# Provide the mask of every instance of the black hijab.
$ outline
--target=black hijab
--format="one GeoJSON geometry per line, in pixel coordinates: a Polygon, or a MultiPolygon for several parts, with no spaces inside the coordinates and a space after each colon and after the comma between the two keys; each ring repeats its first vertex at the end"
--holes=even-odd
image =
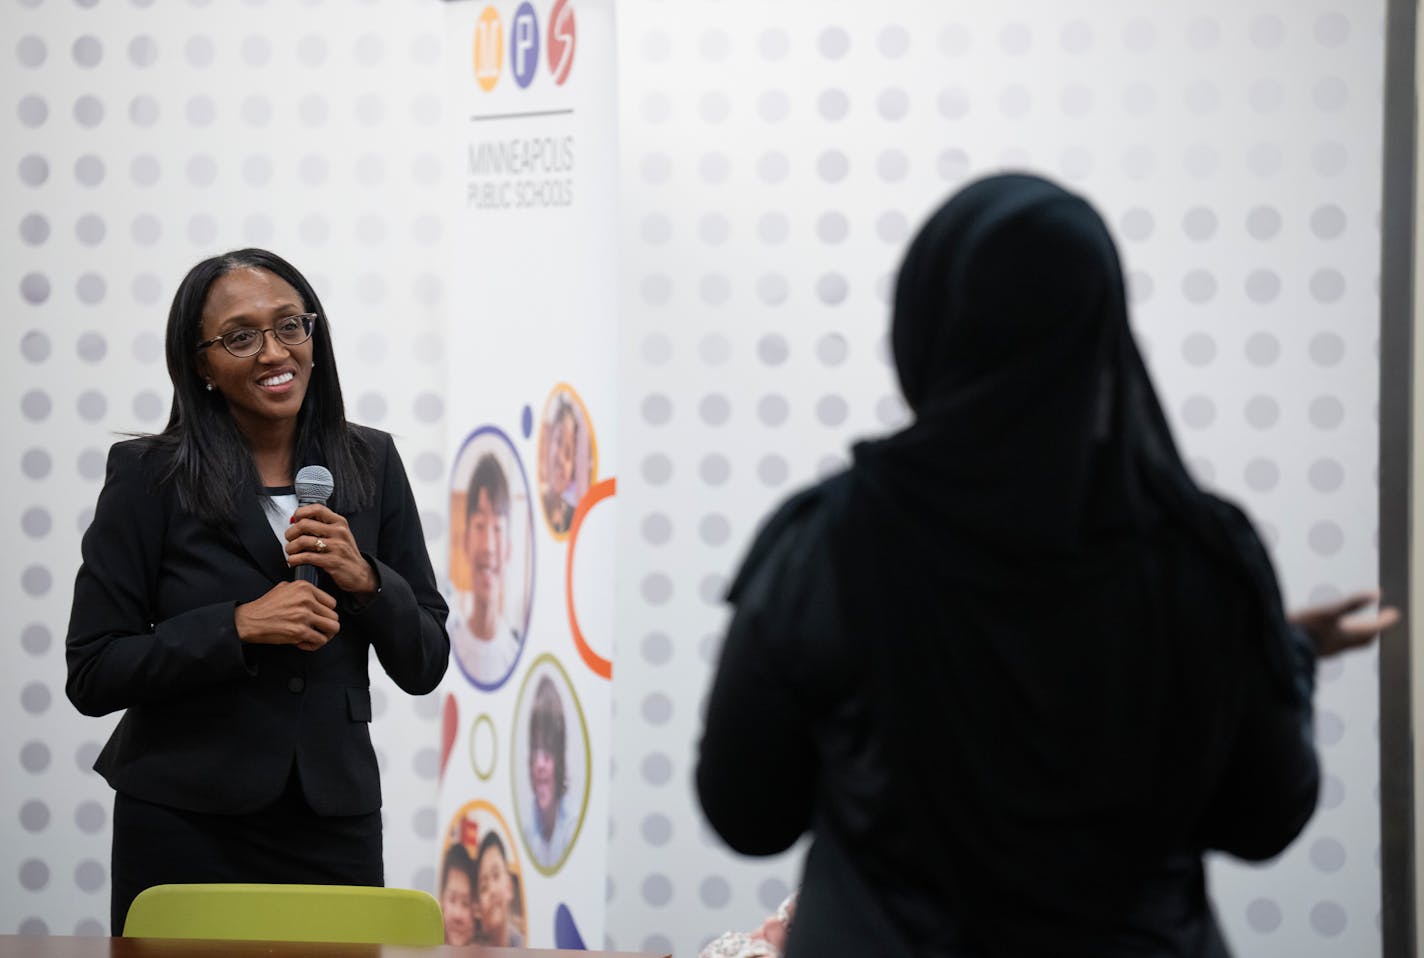
{"type": "Polygon", "coordinates": [[[1105,225],[1085,201],[1041,179],[1018,174],[980,180],[960,192],[931,217],[907,251],[898,279],[892,333],[894,358],[905,398],[916,417],[913,425],[893,438],[856,449],[857,477],[923,509],[941,530],[950,526],[1005,559],[1069,557],[1112,530],[1144,527],[1155,508],[1150,492],[1183,506],[1195,499],[1197,491],[1181,465],[1129,330],[1120,265],[1105,225]]]}
{"type": "MultiPolygon", "coordinates": [[[[1004,901],[1054,914],[1054,923],[1094,922],[1093,908],[1114,898],[1093,882],[1131,881],[1107,866],[1096,837],[1072,847],[1073,828],[1151,807],[1149,766],[1171,733],[1157,699],[1173,680],[1161,637],[1170,632],[1153,567],[1153,541],[1164,527],[1194,541],[1208,561],[1247,586],[1283,694],[1290,694],[1279,597],[1270,564],[1238,512],[1199,490],[1183,466],[1129,328],[1121,266],[1105,223],[1086,201],[1037,176],[1003,175],[975,181],[929,218],[907,251],[898,276],[892,330],[894,362],[915,422],[890,438],[857,445],[851,469],[785,506],[760,535],[731,590],[733,603],[782,535],[814,502],[827,524],[838,611],[851,637],[865,647],[865,680],[883,708],[892,766],[902,769],[899,819],[918,821],[926,847],[946,853],[918,877],[967,909],[960,916],[984,935],[1005,934],[1028,916],[994,912],[1004,901]]],[[[1110,832],[1153,843],[1161,823],[1145,820],[1110,832]]],[[[912,879],[888,874],[873,877],[881,884],[912,879]]]]}
{"type": "MultiPolygon", "coordinates": [[[[903,394],[916,419],[908,428],[886,439],[857,445],[848,484],[855,511],[905,517],[895,538],[918,537],[917,551],[951,577],[993,585],[1010,577],[1023,589],[1035,575],[1080,578],[1098,559],[1163,522],[1188,532],[1213,559],[1249,580],[1271,640],[1286,632],[1274,571],[1252,532],[1243,541],[1239,511],[1198,488],[1183,464],[1129,326],[1121,264],[1106,225],[1087,201],[1036,175],[1010,174],[981,178],[950,198],[924,225],[908,249],[899,271],[891,335],[894,358],[903,394]]],[[[1290,668],[1276,656],[1281,689],[1290,692],[1290,668]]]]}

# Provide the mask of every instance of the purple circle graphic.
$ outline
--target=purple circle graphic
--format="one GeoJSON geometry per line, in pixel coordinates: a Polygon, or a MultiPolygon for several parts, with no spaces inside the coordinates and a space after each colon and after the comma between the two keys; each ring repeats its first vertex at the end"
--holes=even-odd
{"type": "Polygon", "coordinates": [[[520,88],[527,88],[534,78],[540,54],[538,18],[532,4],[527,0],[519,6],[512,18],[508,53],[514,78],[520,88]]]}
{"type": "Polygon", "coordinates": [[[477,689],[492,690],[502,686],[515,669],[525,648],[534,594],[534,538],[533,509],[527,473],[511,437],[491,424],[474,429],[465,439],[455,457],[451,479],[451,578],[456,581],[456,565],[461,569],[453,590],[451,618],[447,621],[454,661],[465,676],[477,689]],[[471,490],[480,497],[473,505],[468,501],[471,490]]]}

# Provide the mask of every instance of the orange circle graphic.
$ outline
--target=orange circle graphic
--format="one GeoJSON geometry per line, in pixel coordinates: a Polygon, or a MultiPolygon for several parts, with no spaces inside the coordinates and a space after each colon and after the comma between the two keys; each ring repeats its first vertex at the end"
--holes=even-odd
{"type": "Polygon", "coordinates": [[[588,644],[581,630],[574,604],[572,584],[572,575],[576,545],[583,520],[593,505],[614,495],[616,491],[616,479],[611,477],[592,485],[575,510],[569,530],[565,582],[566,604],[571,632],[576,648],[584,662],[597,675],[606,679],[611,678],[612,665],[611,661],[599,655],[588,644]]]}

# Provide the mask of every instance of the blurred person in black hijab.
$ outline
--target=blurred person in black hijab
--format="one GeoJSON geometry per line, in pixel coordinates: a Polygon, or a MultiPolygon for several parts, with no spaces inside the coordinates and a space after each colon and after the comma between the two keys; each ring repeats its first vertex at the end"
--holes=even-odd
{"type": "Polygon", "coordinates": [[[1202,855],[1213,848],[1252,861],[1280,854],[1315,810],[1320,775],[1310,730],[1315,658],[1365,644],[1397,618],[1392,608],[1346,622],[1378,597],[1367,592],[1286,618],[1270,561],[1247,518],[1233,505],[1200,490],[1186,472],[1129,329],[1120,262],[1105,224],[1087,202],[1038,177],[1004,174],[972,183],[935,213],[912,243],[899,272],[892,329],[894,361],[914,423],[884,440],[857,444],[851,468],[790,499],[766,522],[728,593],[735,610],[708,706],[696,783],[707,819],[731,847],[746,854],[777,854],[809,831],[813,838],[785,956],[1227,956],[1207,895],[1202,855]]]}

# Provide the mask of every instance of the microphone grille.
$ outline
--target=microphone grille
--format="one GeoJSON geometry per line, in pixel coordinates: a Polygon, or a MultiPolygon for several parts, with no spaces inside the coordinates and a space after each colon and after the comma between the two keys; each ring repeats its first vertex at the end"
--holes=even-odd
{"type": "Polygon", "coordinates": [[[334,490],[334,481],[331,473],[327,468],[317,465],[309,465],[301,468],[295,476],[294,487],[298,501],[305,503],[325,503],[334,490]]]}

